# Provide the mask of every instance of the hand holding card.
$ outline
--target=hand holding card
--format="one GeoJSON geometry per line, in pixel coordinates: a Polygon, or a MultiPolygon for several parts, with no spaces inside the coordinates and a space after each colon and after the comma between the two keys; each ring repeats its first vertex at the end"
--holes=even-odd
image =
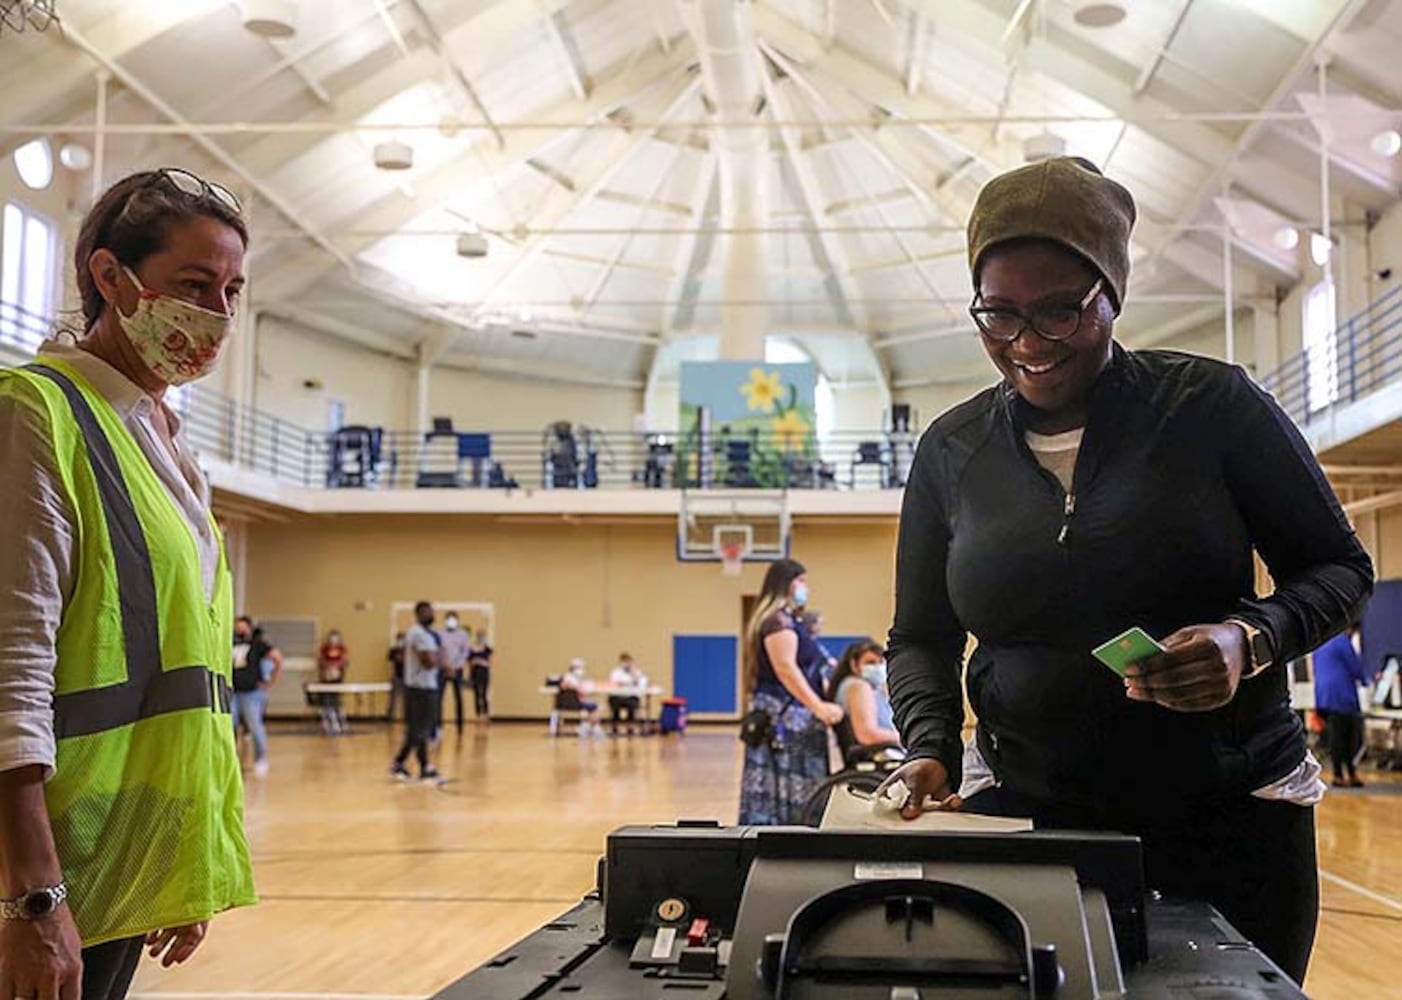
{"type": "Polygon", "coordinates": [[[1188,626],[1164,638],[1162,654],[1131,664],[1124,673],[1127,696],[1133,700],[1151,702],[1176,711],[1192,712],[1209,711],[1223,706],[1232,700],[1249,659],[1244,629],[1234,624],[1188,626]]]}
{"type": "Polygon", "coordinates": [[[1130,665],[1163,653],[1165,649],[1142,629],[1136,626],[1125,631],[1092,651],[1093,655],[1118,675],[1124,677],[1130,665]]]}

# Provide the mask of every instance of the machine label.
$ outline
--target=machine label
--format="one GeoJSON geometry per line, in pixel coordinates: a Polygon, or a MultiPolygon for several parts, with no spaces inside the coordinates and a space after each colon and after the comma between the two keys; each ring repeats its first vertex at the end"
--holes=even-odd
{"type": "Polygon", "coordinates": [[[923,879],[923,866],[919,863],[885,862],[860,862],[855,865],[853,877],[858,880],[913,879],[923,879]]]}
{"type": "Polygon", "coordinates": [[[654,942],[651,954],[653,960],[665,960],[670,958],[673,950],[677,935],[676,929],[671,927],[664,927],[658,929],[654,942]]]}

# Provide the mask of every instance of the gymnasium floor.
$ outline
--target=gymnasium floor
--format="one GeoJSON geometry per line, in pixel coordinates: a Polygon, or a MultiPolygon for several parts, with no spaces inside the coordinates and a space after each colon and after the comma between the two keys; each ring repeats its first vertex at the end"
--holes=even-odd
{"type": "MultiPolygon", "coordinates": [[[[382,724],[364,724],[350,737],[327,740],[304,726],[275,726],[271,742],[271,775],[248,781],[247,820],[262,904],[218,918],[201,952],[185,967],[165,972],[146,962],[135,984],[135,996],[160,1000],[413,1000],[430,995],[578,900],[590,888],[606,832],[627,822],[667,822],[681,816],[734,820],[741,748],[730,728],[694,728],[684,739],[549,740],[543,724],[499,724],[446,735],[438,766],[452,780],[441,788],[393,783],[386,770],[396,739],[382,724]]],[[[1402,995],[1402,784],[1394,781],[1330,795],[1318,813],[1324,913],[1307,988],[1314,1000],[1384,1000],[1402,995]]]]}

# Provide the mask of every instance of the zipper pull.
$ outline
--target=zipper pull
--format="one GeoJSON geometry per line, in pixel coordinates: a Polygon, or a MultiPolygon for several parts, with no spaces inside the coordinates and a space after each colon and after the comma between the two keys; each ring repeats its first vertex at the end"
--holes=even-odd
{"type": "Polygon", "coordinates": [[[1068,492],[1065,498],[1064,507],[1064,518],[1062,526],[1057,538],[1057,544],[1065,546],[1068,535],[1070,524],[1070,520],[1075,511],[1075,495],[1068,492]]]}

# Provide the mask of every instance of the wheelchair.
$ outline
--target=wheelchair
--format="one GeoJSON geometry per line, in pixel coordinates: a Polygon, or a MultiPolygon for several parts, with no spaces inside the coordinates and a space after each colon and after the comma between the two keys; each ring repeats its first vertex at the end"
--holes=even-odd
{"type": "Polygon", "coordinates": [[[805,804],[801,816],[801,824],[815,828],[819,826],[830,796],[836,790],[849,786],[865,792],[872,792],[895,770],[905,762],[906,755],[904,749],[895,744],[861,745],[857,743],[848,718],[844,718],[834,729],[844,763],[843,770],[830,775],[818,785],[805,804]]]}

